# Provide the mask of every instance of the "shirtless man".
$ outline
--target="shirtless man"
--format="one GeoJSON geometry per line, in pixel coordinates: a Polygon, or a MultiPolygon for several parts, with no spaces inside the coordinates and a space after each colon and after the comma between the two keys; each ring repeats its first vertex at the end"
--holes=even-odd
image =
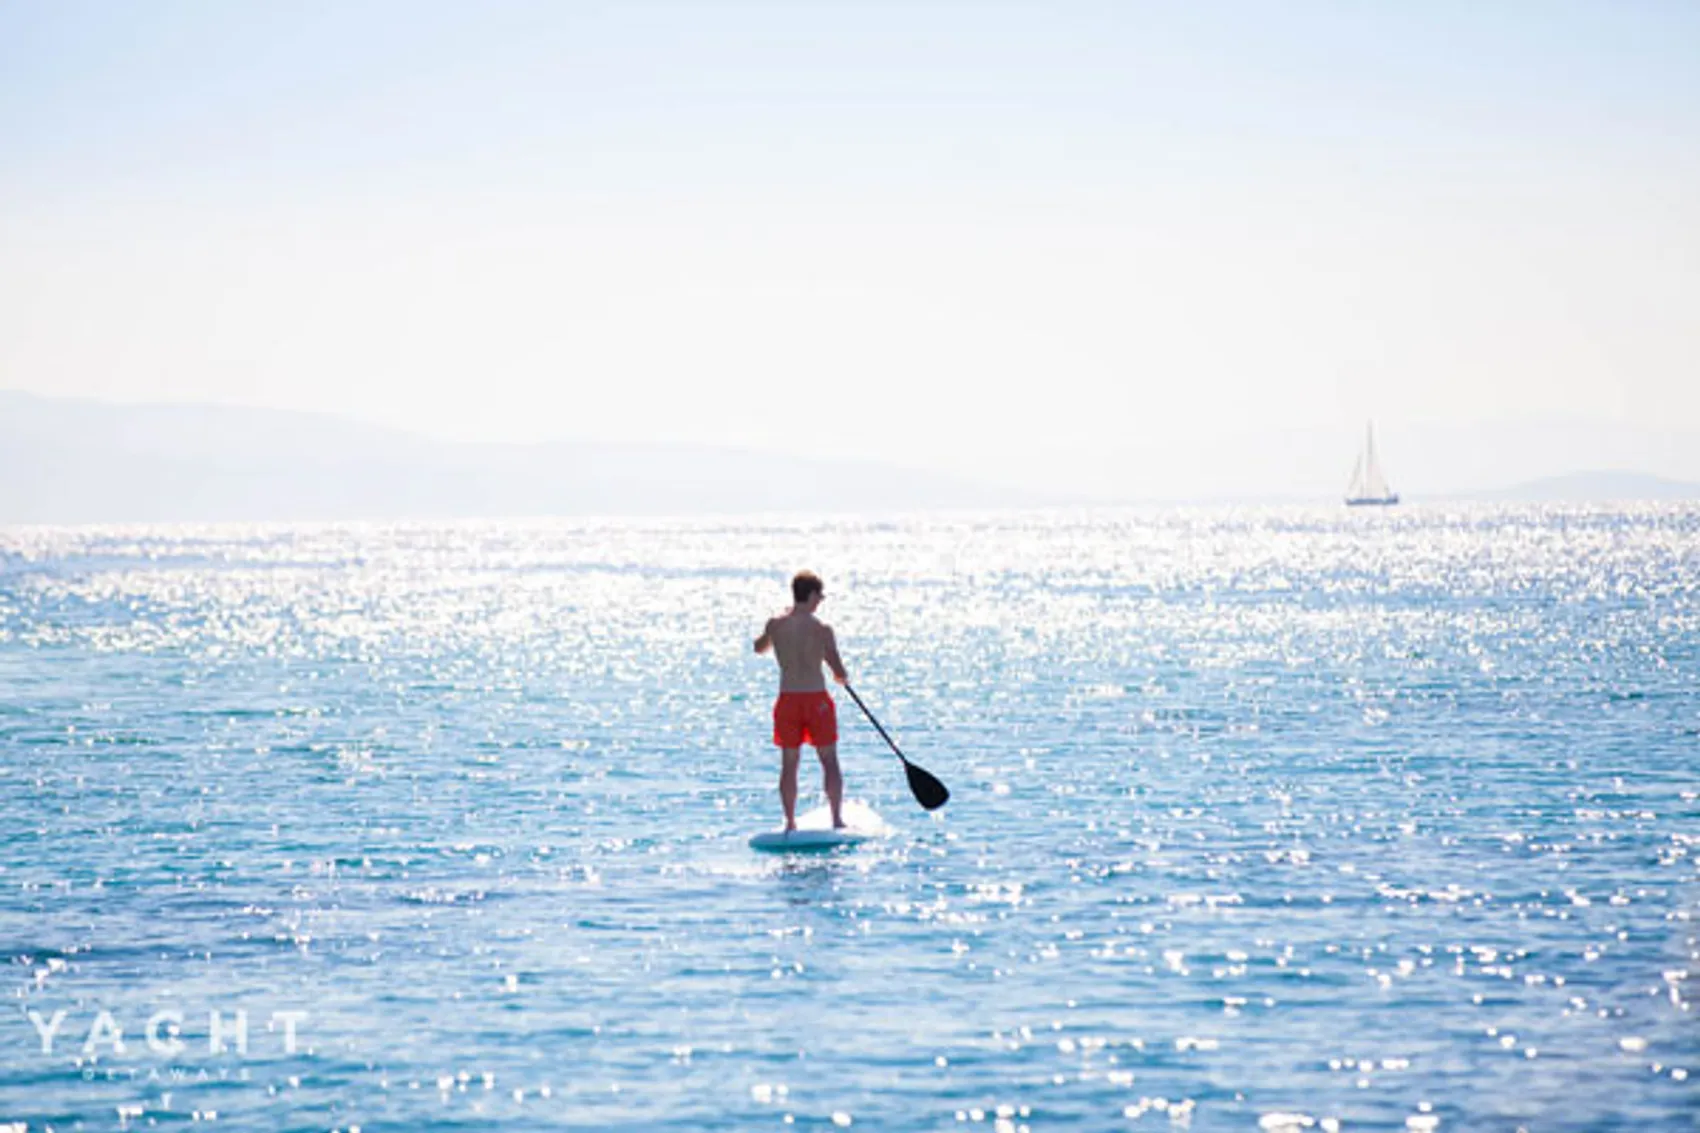
{"type": "Polygon", "coordinates": [[[824,662],[840,685],[847,681],[847,674],[838,652],[832,629],[814,616],[824,594],[823,582],[817,575],[804,570],[792,579],[793,606],[785,614],[769,619],[753,647],[758,654],[773,649],[780,668],[780,691],[773,710],[774,742],[782,751],[780,790],[787,832],[794,831],[800,749],[804,742],[814,745],[823,770],[824,787],[829,801],[834,828],[842,828],[843,781],[836,755],[837,728],[835,705],[826,687],[821,669],[824,662]]]}

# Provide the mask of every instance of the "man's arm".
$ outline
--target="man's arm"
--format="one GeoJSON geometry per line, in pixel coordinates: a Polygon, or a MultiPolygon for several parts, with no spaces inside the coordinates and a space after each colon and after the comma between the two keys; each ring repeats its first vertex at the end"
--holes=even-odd
{"type": "Polygon", "coordinates": [[[839,654],[834,633],[830,627],[823,625],[822,629],[825,641],[824,658],[835,679],[841,684],[847,683],[848,675],[839,654]]]}
{"type": "Polygon", "coordinates": [[[771,635],[773,620],[769,619],[765,625],[763,631],[754,641],[754,651],[759,654],[766,652],[772,645],[771,635]]]}

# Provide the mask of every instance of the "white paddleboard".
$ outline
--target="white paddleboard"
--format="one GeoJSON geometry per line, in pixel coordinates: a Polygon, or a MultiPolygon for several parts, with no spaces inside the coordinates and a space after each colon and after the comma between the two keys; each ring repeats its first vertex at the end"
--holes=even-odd
{"type": "Polygon", "coordinates": [[[749,845],[756,850],[780,852],[822,850],[858,845],[871,840],[889,836],[891,829],[878,814],[864,804],[848,800],[843,807],[844,828],[834,829],[831,825],[830,807],[822,806],[799,816],[796,830],[789,832],[778,830],[758,834],[749,839],[749,845]]]}

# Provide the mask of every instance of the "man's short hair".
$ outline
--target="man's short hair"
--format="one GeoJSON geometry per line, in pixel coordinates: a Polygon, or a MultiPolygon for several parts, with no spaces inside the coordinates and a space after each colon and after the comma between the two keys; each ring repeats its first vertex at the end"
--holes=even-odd
{"type": "Polygon", "coordinates": [[[791,587],[794,601],[799,603],[804,602],[816,594],[824,592],[824,582],[813,572],[804,570],[798,573],[792,578],[791,587]]]}

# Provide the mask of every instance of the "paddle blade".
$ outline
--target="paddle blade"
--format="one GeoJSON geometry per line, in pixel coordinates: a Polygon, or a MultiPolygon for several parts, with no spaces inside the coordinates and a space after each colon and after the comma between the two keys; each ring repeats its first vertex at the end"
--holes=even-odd
{"type": "Polygon", "coordinates": [[[950,797],[948,789],[935,777],[928,772],[905,759],[904,764],[909,786],[917,802],[924,808],[930,811],[943,807],[950,797]]]}

